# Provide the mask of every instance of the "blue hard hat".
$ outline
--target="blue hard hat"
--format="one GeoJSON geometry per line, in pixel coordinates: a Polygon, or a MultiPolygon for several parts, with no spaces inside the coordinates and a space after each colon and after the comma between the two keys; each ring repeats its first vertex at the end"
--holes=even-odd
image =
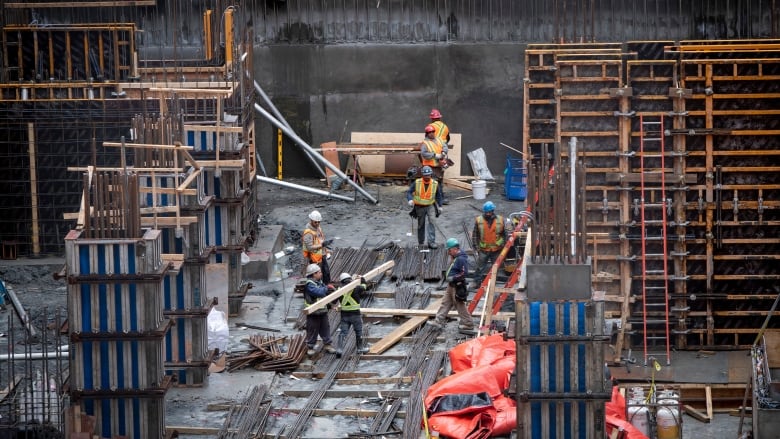
{"type": "Polygon", "coordinates": [[[457,239],[455,238],[448,238],[446,242],[446,248],[449,249],[456,247],[459,247],[459,243],[457,239]]]}
{"type": "Polygon", "coordinates": [[[431,176],[433,173],[432,168],[429,166],[423,166],[421,173],[424,176],[431,176]]]}
{"type": "Polygon", "coordinates": [[[492,201],[488,201],[484,203],[483,208],[483,212],[485,213],[492,212],[495,210],[495,206],[493,202],[492,201]]]}

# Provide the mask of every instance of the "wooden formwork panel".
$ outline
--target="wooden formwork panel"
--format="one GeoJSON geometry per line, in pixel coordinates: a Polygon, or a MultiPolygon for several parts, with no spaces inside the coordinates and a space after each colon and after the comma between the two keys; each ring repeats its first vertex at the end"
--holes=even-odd
{"type": "Polygon", "coordinates": [[[630,319],[642,301],[641,275],[636,258],[643,236],[636,219],[640,166],[638,151],[641,140],[638,116],[664,118],[665,166],[657,159],[648,159],[642,166],[666,177],[665,195],[656,198],[671,200],[667,225],[671,321],[676,348],[750,346],[776,293],[773,287],[780,278],[776,262],[780,257],[780,197],[780,148],[775,141],[780,132],[777,116],[780,112],[780,59],[774,50],[760,50],[773,42],[729,42],[630,42],[624,46],[631,55],[618,60],[601,51],[588,56],[578,45],[570,46],[576,56],[562,57],[567,45],[528,47],[524,80],[524,152],[534,154],[542,144],[565,144],[572,135],[584,140],[579,153],[587,170],[585,211],[589,235],[588,248],[594,259],[594,287],[623,302],[618,304],[619,318],[630,319]],[[609,83],[619,77],[609,70],[622,62],[626,81],[618,87],[609,83]]]}

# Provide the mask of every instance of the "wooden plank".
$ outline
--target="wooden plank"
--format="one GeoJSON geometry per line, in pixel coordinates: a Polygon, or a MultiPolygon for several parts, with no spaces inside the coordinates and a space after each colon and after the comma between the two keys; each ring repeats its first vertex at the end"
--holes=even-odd
{"type": "Polygon", "coordinates": [[[164,227],[168,227],[182,225],[187,225],[199,222],[198,221],[198,218],[194,216],[181,216],[179,217],[141,217],[141,225],[144,227],[160,226],[164,227]]]}
{"type": "Polygon", "coordinates": [[[105,0],[101,1],[81,1],[59,2],[16,2],[4,4],[4,7],[10,9],[48,8],[62,8],[85,7],[121,7],[144,6],[156,6],[156,0],[124,0],[108,1],[105,0]]]}
{"type": "MultiPolygon", "coordinates": [[[[222,132],[243,133],[243,127],[237,126],[225,126],[221,125],[218,127],[214,125],[191,125],[185,124],[184,127],[185,130],[194,130],[210,132],[215,132],[217,131],[222,132]]],[[[190,149],[193,147],[189,147],[190,149]]]]}
{"type": "MultiPolygon", "coordinates": [[[[356,279],[351,282],[344,286],[343,286],[304,309],[305,314],[310,314],[315,311],[324,307],[335,299],[342,296],[359,285],[361,279],[356,279]]],[[[388,261],[364,274],[363,277],[367,280],[371,280],[387,271],[395,265],[395,261],[388,261]]]]}
{"type": "Polygon", "coordinates": [[[698,420],[702,422],[709,423],[711,420],[711,416],[709,417],[689,405],[683,405],[683,409],[685,413],[698,420]]]}
{"type": "MultiPolygon", "coordinates": [[[[395,316],[403,316],[420,317],[418,316],[430,317],[436,315],[437,309],[409,309],[387,308],[361,308],[361,312],[363,315],[380,316],[388,315],[395,316]]],[[[457,311],[453,310],[446,315],[451,316],[456,316],[458,315],[457,311]]]]}
{"type": "MultiPolygon", "coordinates": [[[[427,321],[427,317],[413,317],[403,324],[399,326],[394,330],[378,342],[372,345],[369,350],[369,354],[381,354],[391,347],[405,336],[427,321]]],[[[438,310],[443,300],[439,299],[431,303],[430,303],[426,310],[438,310]]]]}
{"type": "Polygon", "coordinates": [[[708,419],[708,421],[712,419],[713,415],[712,395],[712,391],[711,386],[707,385],[709,386],[705,386],[705,397],[706,411],[706,415],[708,419]]]}
{"type": "MultiPolygon", "coordinates": [[[[407,397],[411,394],[409,390],[393,389],[364,389],[342,390],[335,390],[332,389],[324,391],[324,397],[327,398],[375,397],[407,397]]],[[[313,392],[320,392],[317,390],[294,390],[293,389],[283,391],[283,394],[287,396],[309,398],[313,392]]]]}
{"type": "Polygon", "coordinates": [[[103,142],[103,146],[110,147],[121,147],[141,149],[150,149],[173,150],[191,150],[194,148],[191,146],[184,145],[178,144],[171,145],[163,144],[147,144],[129,143],[125,143],[124,145],[120,142],[103,142]]]}
{"type": "MultiPolygon", "coordinates": [[[[426,122],[421,120],[420,131],[412,133],[390,132],[353,132],[349,143],[362,144],[420,144],[424,137],[423,129],[426,122]]],[[[467,158],[463,150],[461,140],[462,134],[450,132],[450,147],[449,156],[456,164],[445,170],[444,177],[449,178],[459,177],[460,173],[461,163],[467,158]]],[[[361,164],[365,172],[376,172],[370,165],[380,166],[378,163],[367,162],[361,157],[361,164]]],[[[378,159],[384,162],[384,157],[364,157],[378,159]]],[[[381,172],[385,172],[385,164],[381,163],[381,172]]]]}
{"type": "MultiPolygon", "coordinates": [[[[336,147],[336,142],[327,142],[321,144],[322,154],[325,159],[337,168],[341,169],[340,161],[336,147]]],[[[336,175],[330,168],[324,166],[326,174],[328,187],[330,187],[330,177],[336,175]]]]}

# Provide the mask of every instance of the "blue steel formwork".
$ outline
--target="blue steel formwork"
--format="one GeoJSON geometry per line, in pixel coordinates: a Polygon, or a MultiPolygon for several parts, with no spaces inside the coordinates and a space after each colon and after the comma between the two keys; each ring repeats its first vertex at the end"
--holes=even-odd
{"type": "Polygon", "coordinates": [[[148,229],[141,238],[98,239],[82,238],[83,231],[73,230],[65,237],[68,287],[70,383],[69,390],[72,405],[78,405],[83,413],[96,417],[95,434],[102,438],[121,436],[134,439],[154,439],[163,437],[165,429],[163,399],[169,385],[163,367],[163,340],[170,324],[163,316],[163,282],[169,268],[162,258],[161,231],[148,229]]]}
{"type": "Polygon", "coordinates": [[[533,302],[520,295],[516,301],[517,380],[516,384],[517,396],[518,439],[545,439],[549,438],[582,439],[604,437],[604,403],[611,396],[607,390],[603,374],[604,360],[603,346],[606,339],[603,335],[603,301],[575,301],[533,302]]]}
{"type": "MultiPolygon", "coordinates": [[[[163,299],[164,315],[172,321],[172,329],[166,333],[164,348],[166,373],[175,377],[175,385],[202,385],[207,378],[209,362],[206,320],[209,311],[205,270],[205,264],[211,251],[206,243],[204,212],[211,200],[203,191],[203,176],[199,175],[195,181],[195,195],[187,195],[159,193],[155,194],[148,192],[142,196],[141,206],[154,207],[180,206],[182,216],[194,216],[198,220],[194,222],[182,221],[177,230],[177,226],[161,226],[162,254],[181,254],[182,262],[178,270],[171,270],[163,281],[163,299]]],[[[181,178],[177,177],[159,175],[154,177],[146,176],[140,178],[147,187],[167,188],[177,187],[181,178]]]]}

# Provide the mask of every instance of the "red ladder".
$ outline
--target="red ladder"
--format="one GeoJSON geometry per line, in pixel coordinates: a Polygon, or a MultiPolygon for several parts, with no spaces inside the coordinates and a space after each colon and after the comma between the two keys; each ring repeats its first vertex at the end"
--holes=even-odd
{"type": "Polygon", "coordinates": [[[653,117],[650,121],[640,114],[640,196],[638,205],[641,235],[641,259],[642,316],[644,360],[648,365],[648,358],[664,356],[669,366],[670,359],[669,293],[667,236],[668,222],[667,218],[671,209],[671,198],[667,198],[665,179],[665,153],[663,116],[653,117]],[[662,346],[664,351],[658,351],[662,346]]]}

